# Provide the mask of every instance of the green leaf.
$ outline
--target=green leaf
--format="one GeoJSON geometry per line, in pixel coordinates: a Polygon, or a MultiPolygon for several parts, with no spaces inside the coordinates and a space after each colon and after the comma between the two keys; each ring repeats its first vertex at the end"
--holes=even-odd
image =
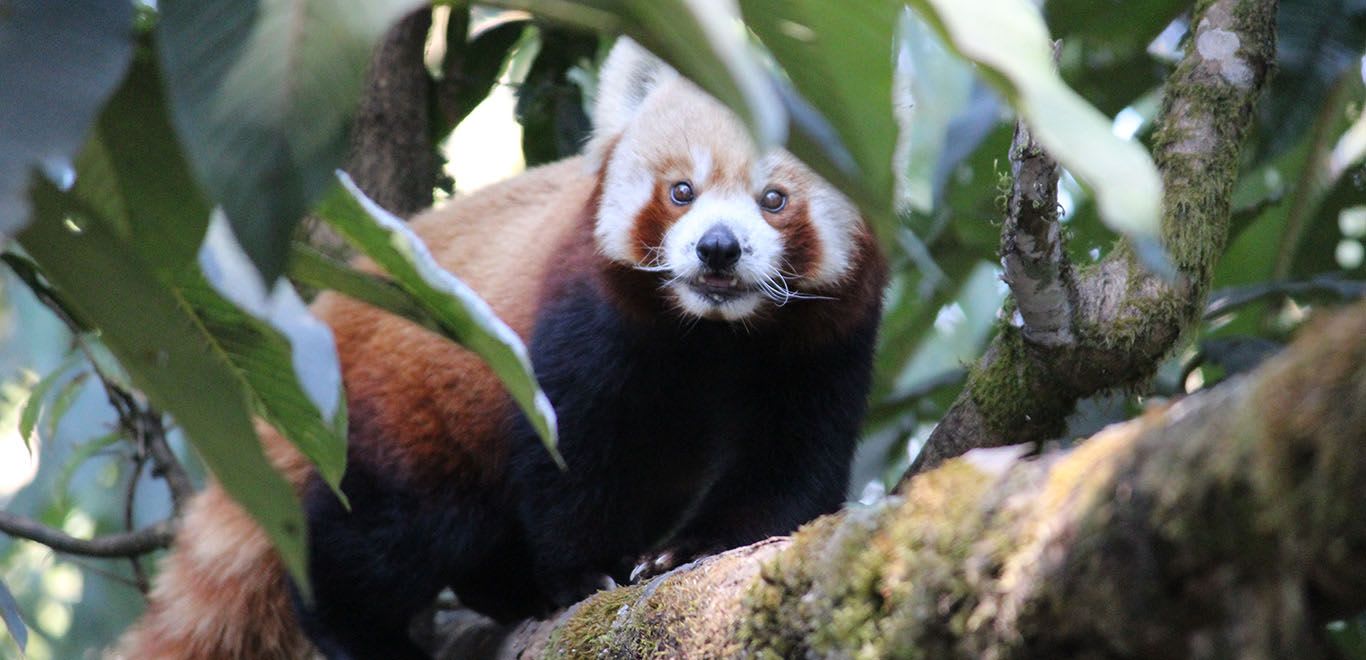
{"type": "Polygon", "coordinates": [[[81,146],[96,114],[125,71],[132,51],[132,2],[99,0],[8,0],[0,5],[0,92],[0,236],[12,235],[29,220],[27,189],[31,170],[38,167],[58,177],[81,146]]]}
{"type": "Polygon", "coordinates": [[[421,3],[417,0],[266,0],[223,2],[216,0],[162,0],[157,42],[177,130],[206,191],[224,208],[238,238],[266,281],[274,281],[283,269],[292,230],[304,213],[332,184],[332,172],[345,158],[350,115],[358,102],[364,71],[374,44],[395,20],[421,3]]]}
{"type": "Polygon", "coordinates": [[[44,182],[34,186],[35,220],[18,238],[62,297],[99,329],[101,339],[148,397],[173,415],[225,490],[252,516],[271,539],[291,573],[307,594],[304,515],[290,485],[271,467],[262,450],[251,421],[247,399],[230,364],[212,348],[198,319],[190,312],[185,301],[157,277],[141,256],[106,224],[44,182]]]}
{"type": "Polygon", "coordinates": [[[543,2],[536,0],[492,0],[488,4],[527,10],[557,21],[601,32],[624,33],[669,62],[682,73],[736,112],[748,125],[757,142],[764,147],[783,144],[787,134],[787,114],[773,81],[761,66],[738,23],[740,17],[725,3],[711,3],[698,0],[578,0],[574,2],[543,2]]]}
{"type": "Polygon", "coordinates": [[[32,452],[31,439],[39,421],[48,395],[67,373],[78,362],[78,355],[73,353],[66,358],[60,365],[33,385],[24,407],[21,412],[19,422],[19,432],[27,448],[32,452]]]}
{"type": "Polygon", "coordinates": [[[268,297],[257,273],[242,255],[236,262],[243,265],[210,285],[191,263],[197,253],[205,271],[237,255],[219,256],[210,249],[229,243],[241,254],[230,232],[218,232],[219,240],[206,242],[206,252],[199,252],[209,221],[209,208],[199,192],[177,142],[161,92],[161,80],[150,52],[139,52],[129,76],[101,116],[97,130],[80,158],[74,194],[113,226],[121,228],[123,237],[174,291],[183,296],[203,323],[206,338],[233,366],[255,409],[316,464],[323,479],[337,491],[345,463],[346,415],[341,393],[340,370],[330,332],[299,303],[288,305],[292,290],[268,297]],[[293,344],[289,329],[302,329],[301,343],[293,344]],[[223,297],[219,292],[235,293],[253,289],[255,295],[223,297]],[[229,297],[258,314],[256,319],[229,301],[229,297]]]}
{"type": "Polygon", "coordinates": [[[340,486],[346,460],[347,416],[339,363],[331,330],[311,313],[288,282],[280,279],[268,295],[221,215],[212,222],[199,257],[200,270],[187,269],[176,278],[176,289],[200,319],[211,346],[232,366],[255,409],[318,467],[320,475],[344,501],[340,486]]]}
{"type": "Polygon", "coordinates": [[[1100,37],[1108,41],[1124,43],[1134,42],[1144,46],[1158,35],[1171,21],[1190,8],[1190,0],[1146,0],[1098,3],[1093,0],[1049,0],[1044,5],[1048,25],[1065,40],[1070,40],[1074,37],[1100,37]]]}
{"type": "Polygon", "coordinates": [[[1102,220],[1113,229],[1136,240],[1141,245],[1155,243],[1160,226],[1161,180],[1150,157],[1140,144],[1113,136],[1110,121],[1063,83],[1053,65],[1049,35],[1036,7],[1024,0],[984,0],[963,3],[953,0],[912,0],[909,4],[938,29],[959,53],[980,65],[988,80],[1002,92],[1028,123],[1036,139],[1064,166],[1094,191],[1102,220]]]}
{"type": "MultiPolygon", "coordinates": [[[[790,148],[806,162],[882,218],[890,222],[893,197],[893,151],[897,142],[898,128],[893,112],[893,79],[895,60],[895,33],[903,6],[889,0],[832,3],[828,0],[740,0],[745,20],[782,66],[804,102],[809,102],[823,117],[824,122],[808,123],[799,109],[791,113],[794,131],[790,148]],[[844,164],[822,135],[827,121],[854,162],[844,164]]],[[[890,236],[890,226],[879,227],[883,236],[890,236]]]]}
{"type": "Polygon", "coordinates": [[[10,634],[14,639],[19,649],[21,654],[26,650],[28,631],[20,613],[18,603],[3,581],[0,581],[0,621],[3,621],[10,634]]]}
{"type": "Polygon", "coordinates": [[[288,276],[304,285],[318,289],[330,289],[407,319],[434,332],[443,333],[440,323],[424,309],[421,302],[391,280],[356,269],[319,251],[304,243],[296,242],[292,247],[288,276]]]}
{"type": "Polygon", "coordinates": [[[402,222],[367,198],[345,173],[339,175],[344,188],[330,195],[318,209],[320,215],[355,247],[387,271],[401,288],[418,301],[438,322],[444,334],[480,356],[501,380],[558,462],[556,419],[552,406],[536,381],[525,345],[512,329],[502,322],[476,292],[437,264],[422,241],[402,222]]]}
{"type": "Polygon", "coordinates": [[[151,51],[140,46],[128,75],[99,117],[95,131],[77,163],[76,195],[126,230],[125,236],[149,264],[162,271],[173,271],[192,261],[204,236],[210,210],[197,185],[177,141],[162,90],[160,73],[151,51]]]}
{"type": "Polygon", "coordinates": [[[74,403],[81,390],[81,386],[87,381],[90,375],[90,371],[82,371],[64,383],[62,387],[53,398],[52,404],[46,416],[46,423],[44,429],[48,437],[54,437],[62,419],[74,403]]]}
{"type": "Polygon", "coordinates": [[[64,462],[51,490],[59,500],[63,508],[71,506],[68,493],[71,481],[77,469],[98,453],[122,440],[124,435],[119,431],[116,431],[79,443],[72,447],[66,461],[64,462]]]}

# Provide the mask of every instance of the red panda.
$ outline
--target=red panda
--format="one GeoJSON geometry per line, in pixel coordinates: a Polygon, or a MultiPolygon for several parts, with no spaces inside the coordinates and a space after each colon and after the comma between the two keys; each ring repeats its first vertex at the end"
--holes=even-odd
{"type": "Polygon", "coordinates": [[[447,586],[467,605],[502,620],[545,614],[595,591],[607,575],[623,581],[641,556],[663,557],[656,570],[790,530],[841,505],[869,384],[886,267],[868,227],[851,202],[785,151],[758,152],[738,117],[641,48],[623,39],[605,61],[594,115],[597,127],[584,155],[539,168],[429,212],[411,221],[440,263],[472,286],[528,344],[535,372],[557,412],[565,471],[559,470],[490,370],[469,352],[406,321],[333,294],[320,295],[314,310],[335,332],[350,409],[349,467],[342,483],[353,509],[346,511],[294,450],[269,428],[260,428],[269,455],[299,490],[309,521],[312,606],[293,603],[289,581],[261,530],[214,484],[192,501],[150,597],[149,609],[113,653],[126,658],[294,658],[316,649],[333,658],[425,657],[406,635],[410,618],[447,586]]]}

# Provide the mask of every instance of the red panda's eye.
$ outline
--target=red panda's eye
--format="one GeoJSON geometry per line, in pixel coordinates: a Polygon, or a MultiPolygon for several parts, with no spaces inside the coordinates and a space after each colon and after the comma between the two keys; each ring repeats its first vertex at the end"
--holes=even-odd
{"type": "Polygon", "coordinates": [[[773,213],[779,212],[786,206],[787,200],[787,196],[775,189],[769,189],[761,196],[760,203],[761,207],[766,211],[773,213]]]}
{"type": "Polygon", "coordinates": [[[690,183],[686,181],[681,181],[674,184],[670,191],[670,198],[673,203],[680,206],[686,205],[692,202],[695,198],[695,193],[690,183]]]}

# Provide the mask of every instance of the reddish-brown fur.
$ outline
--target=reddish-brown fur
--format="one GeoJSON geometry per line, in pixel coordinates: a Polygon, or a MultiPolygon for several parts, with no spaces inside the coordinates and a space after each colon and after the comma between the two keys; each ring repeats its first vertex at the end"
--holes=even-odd
{"type": "MultiPolygon", "coordinates": [[[[502,446],[492,428],[507,396],[497,378],[477,356],[419,326],[329,292],[314,304],[314,312],[331,326],[336,339],[353,419],[382,430],[383,442],[352,443],[353,460],[387,467],[394,478],[442,489],[456,483],[473,489],[500,478],[502,446]]],[[[298,630],[291,607],[283,567],[262,530],[214,483],[190,501],[173,549],[164,560],[145,614],[125,635],[110,655],[131,660],[180,659],[299,658],[311,648],[298,630]]],[[[410,224],[423,238],[438,261],[479,292],[505,322],[526,340],[531,330],[538,294],[547,275],[560,267],[551,253],[577,228],[595,183],[581,160],[571,159],[538,169],[415,218],[410,224]]],[[[306,459],[270,428],[257,425],[269,457],[299,491],[312,471],[306,459]]],[[[353,428],[353,438],[368,437],[364,430],[353,428]]]]}

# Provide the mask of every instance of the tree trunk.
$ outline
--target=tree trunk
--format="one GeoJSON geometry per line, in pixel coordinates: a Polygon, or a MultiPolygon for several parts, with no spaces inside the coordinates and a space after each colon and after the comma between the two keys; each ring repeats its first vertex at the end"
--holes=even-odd
{"type": "MultiPolygon", "coordinates": [[[[1366,303],[1313,326],[1293,346],[1256,372],[1101,432],[1076,449],[1022,461],[1014,448],[977,450],[912,479],[904,495],[816,520],[788,539],[774,539],[702,560],[643,584],[601,592],[548,621],[524,624],[503,642],[500,657],[707,657],[1152,658],[1312,658],[1325,656],[1324,621],[1366,607],[1366,518],[1356,511],[1366,498],[1366,308],[1366,303]]],[[[455,647],[443,657],[466,657],[455,647]]]]}

